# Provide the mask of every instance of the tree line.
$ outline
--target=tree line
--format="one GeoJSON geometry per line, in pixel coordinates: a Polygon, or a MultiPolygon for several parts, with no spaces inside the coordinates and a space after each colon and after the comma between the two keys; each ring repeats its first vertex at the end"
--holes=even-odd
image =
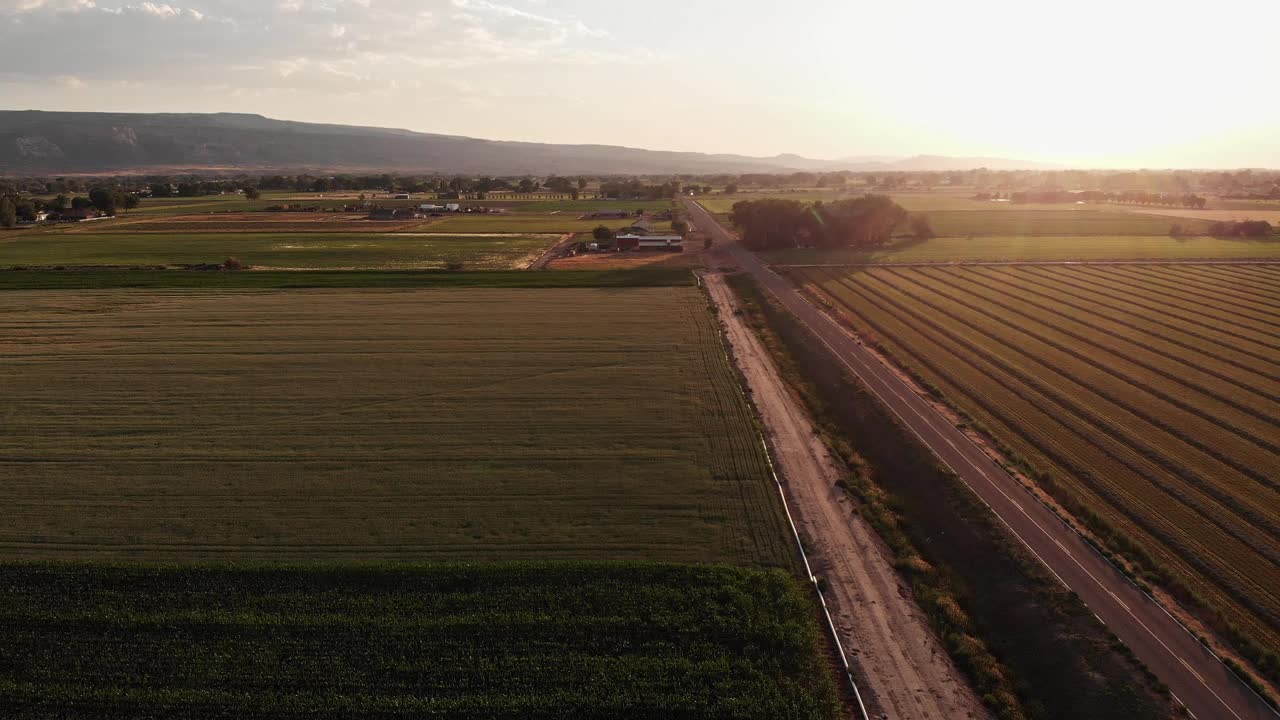
{"type": "MultiPolygon", "coordinates": [[[[1093,190],[1083,191],[1069,191],[1054,189],[1012,192],[1002,197],[1015,204],[1100,203],[1153,205],[1197,209],[1203,209],[1208,201],[1205,197],[1191,193],[1175,194],[1131,191],[1127,192],[1109,192],[1093,190]]],[[[980,201],[1002,199],[1001,193],[980,192],[973,197],[980,201]]]]}
{"type": "MultiPolygon", "coordinates": [[[[800,247],[870,249],[884,245],[893,237],[893,233],[908,217],[908,212],[886,195],[866,195],[861,197],[828,202],[803,203],[795,200],[774,198],[739,202],[734,204],[730,218],[740,231],[743,244],[753,250],[773,250],[800,247]]],[[[920,232],[931,232],[925,220],[920,232]]]]}
{"type": "Polygon", "coordinates": [[[887,192],[911,189],[965,188],[1007,196],[1019,193],[1099,193],[1116,199],[1107,202],[1178,203],[1188,195],[1280,199],[1280,170],[1197,171],[999,170],[979,168],[959,171],[854,171],[623,175],[542,175],[482,176],[444,173],[396,174],[387,173],[213,174],[0,178],[0,195],[10,191],[37,194],[80,194],[96,186],[117,187],[133,192],[159,190],[162,195],[191,196],[235,192],[250,186],[265,191],[320,192],[353,191],[398,192],[473,195],[490,192],[551,192],[575,196],[597,187],[605,197],[660,197],[666,192],[708,194],[714,191],[733,194],[742,189],[780,190],[816,188],[845,193],[887,192]]]}

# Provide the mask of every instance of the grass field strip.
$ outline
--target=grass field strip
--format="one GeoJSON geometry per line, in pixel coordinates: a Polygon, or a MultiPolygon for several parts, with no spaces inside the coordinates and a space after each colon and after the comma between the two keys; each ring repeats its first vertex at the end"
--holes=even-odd
{"type": "MultiPolygon", "coordinates": [[[[758,440],[766,461],[769,473],[777,490],[779,499],[785,514],[797,554],[801,560],[805,576],[822,611],[828,638],[834,645],[840,658],[846,681],[851,689],[857,704],[860,718],[864,720],[870,720],[869,716],[844,645],[840,639],[839,634],[820,586],[818,577],[814,573],[786,495],[786,490],[778,474],[772,458],[766,436],[762,432],[757,432],[758,440]]],[[[734,362],[731,356],[732,349],[727,338],[722,335],[722,343],[721,352],[724,360],[732,366],[734,362]]],[[[739,377],[738,388],[741,399],[750,406],[754,407],[750,397],[743,386],[743,380],[739,377]]],[[[708,294],[707,303],[714,303],[708,294]]],[[[700,275],[698,287],[702,287],[700,275]]]]}

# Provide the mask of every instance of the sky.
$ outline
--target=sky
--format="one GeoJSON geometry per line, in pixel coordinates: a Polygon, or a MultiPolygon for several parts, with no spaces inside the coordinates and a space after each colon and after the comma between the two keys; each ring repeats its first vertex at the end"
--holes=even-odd
{"type": "Polygon", "coordinates": [[[1076,0],[1068,3],[1039,0],[874,0],[651,0],[624,3],[590,0],[0,0],[0,109],[142,112],[248,112],[281,119],[389,127],[506,140],[601,144],[766,156],[789,152],[817,158],[933,155],[1005,157],[1083,167],[1280,167],[1280,93],[1275,82],[1280,0],[1076,0]]]}

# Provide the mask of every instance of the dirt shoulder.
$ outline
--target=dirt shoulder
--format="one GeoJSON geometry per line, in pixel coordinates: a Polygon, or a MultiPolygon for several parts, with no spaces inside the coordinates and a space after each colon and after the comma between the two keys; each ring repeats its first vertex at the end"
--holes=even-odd
{"type": "Polygon", "coordinates": [[[863,678],[873,714],[896,718],[928,719],[985,718],[988,714],[938,642],[892,562],[889,552],[837,484],[845,471],[831,455],[799,399],[788,389],[771,357],[737,310],[737,300],[720,275],[712,273],[704,277],[709,294],[719,309],[737,364],[744,375],[768,433],[800,531],[808,544],[815,573],[829,581],[825,595],[842,641],[863,678]]]}

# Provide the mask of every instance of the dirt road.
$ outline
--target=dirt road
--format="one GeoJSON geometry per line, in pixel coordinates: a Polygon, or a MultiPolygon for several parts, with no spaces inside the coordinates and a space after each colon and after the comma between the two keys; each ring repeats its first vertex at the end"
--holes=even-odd
{"type": "Polygon", "coordinates": [[[545,270],[551,261],[563,255],[567,248],[574,241],[575,233],[569,233],[561,236],[557,243],[547,250],[530,264],[526,269],[531,270],[545,270]]]}
{"type": "Polygon", "coordinates": [[[689,201],[690,216],[703,232],[711,233],[727,252],[824,344],[881,402],[979,496],[1017,539],[1052,572],[1063,585],[1077,593],[1087,605],[1199,720],[1274,720],[1279,716],[1153,599],[1132,583],[944,416],[826,314],[805,300],[790,283],[764,265],[699,205],[689,201]]]}
{"type": "Polygon", "coordinates": [[[835,485],[843,473],[814,428],[800,400],[789,391],[767,351],[741,317],[734,314],[736,299],[718,273],[705,276],[707,289],[720,311],[733,351],[766,426],[800,531],[811,548],[809,555],[815,573],[827,579],[830,587],[825,595],[842,642],[865,681],[864,698],[873,717],[932,720],[988,717],[986,711],[942,649],[894,568],[888,552],[869,525],[854,512],[845,493],[835,485]]]}

